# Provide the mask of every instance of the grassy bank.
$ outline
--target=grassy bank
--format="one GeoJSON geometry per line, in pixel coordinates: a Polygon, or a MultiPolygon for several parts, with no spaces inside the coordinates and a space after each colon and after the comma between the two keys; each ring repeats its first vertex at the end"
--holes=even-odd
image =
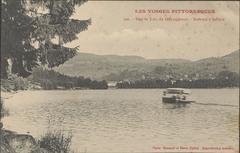
{"type": "Polygon", "coordinates": [[[67,134],[65,134],[60,131],[54,131],[48,132],[41,137],[41,138],[37,139],[30,135],[24,134],[19,134],[10,130],[2,129],[0,131],[0,152],[3,153],[74,153],[71,149],[71,144],[72,136],[67,134]]]}

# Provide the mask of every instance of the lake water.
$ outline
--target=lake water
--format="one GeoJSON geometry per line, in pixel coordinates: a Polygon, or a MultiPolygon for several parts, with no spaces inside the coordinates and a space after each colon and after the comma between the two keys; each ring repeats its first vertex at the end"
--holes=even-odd
{"type": "MultiPolygon", "coordinates": [[[[175,147],[179,146],[188,147],[192,146],[199,147],[202,152],[201,147],[233,147],[226,152],[231,152],[238,150],[239,132],[239,123],[238,119],[239,111],[239,89],[192,89],[192,98],[201,104],[189,104],[185,106],[180,106],[172,104],[163,104],[161,100],[163,89],[129,89],[113,90],[90,90],[56,91],[28,91],[18,93],[11,98],[5,101],[5,106],[10,110],[10,116],[6,117],[3,121],[6,128],[22,133],[29,133],[36,137],[40,137],[44,133],[50,130],[62,129],[67,133],[73,132],[73,148],[81,152],[148,152],[158,152],[160,147],[175,147]]],[[[172,149],[163,151],[175,151],[172,149]]]]}

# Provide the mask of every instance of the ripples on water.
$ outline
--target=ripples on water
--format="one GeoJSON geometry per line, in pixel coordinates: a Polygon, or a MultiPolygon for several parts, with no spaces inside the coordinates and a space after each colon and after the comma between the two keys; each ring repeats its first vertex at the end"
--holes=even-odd
{"type": "Polygon", "coordinates": [[[129,152],[134,151],[153,151],[152,146],[175,146],[179,145],[186,146],[231,146],[236,148],[238,145],[238,116],[239,102],[238,89],[196,89],[192,90],[192,96],[199,104],[180,105],[164,104],[161,102],[162,90],[158,89],[132,89],[128,90],[90,90],[68,91],[39,91],[23,92],[19,93],[5,103],[10,111],[10,116],[5,118],[4,121],[7,128],[23,133],[29,132],[37,137],[50,129],[61,129],[73,133],[73,147],[80,151],[88,150],[89,152],[94,151],[100,152],[109,151],[125,151],[129,152]]]}

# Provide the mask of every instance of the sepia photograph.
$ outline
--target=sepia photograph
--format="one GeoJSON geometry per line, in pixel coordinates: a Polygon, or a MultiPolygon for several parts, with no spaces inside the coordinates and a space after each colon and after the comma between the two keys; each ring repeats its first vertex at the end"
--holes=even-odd
{"type": "Polygon", "coordinates": [[[1,90],[0,113],[0,153],[239,153],[239,68],[240,36],[239,25],[240,1],[161,1],[127,0],[123,1],[109,0],[1,0],[1,90]]]}

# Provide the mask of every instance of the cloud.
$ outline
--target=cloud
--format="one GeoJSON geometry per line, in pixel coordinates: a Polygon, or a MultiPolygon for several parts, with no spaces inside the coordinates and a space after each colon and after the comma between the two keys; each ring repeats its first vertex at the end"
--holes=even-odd
{"type": "MultiPolygon", "coordinates": [[[[76,12],[75,18],[85,19],[91,17],[93,22],[89,29],[79,34],[79,39],[67,44],[71,47],[80,45],[80,51],[85,52],[99,54],[137,55],[146,57],[147,58],[177,58],[198,59],[213,56],[219,56],[224,55],[232,51],[239,49],[238,43],[239,41],[239,3],[231,2],[180,2],[185,4],[177,6],[178,2],[155,2],[149,3],[141,2],[135,3],[137,2],[94,2],[90,1],[76,12]],[[132,20],[128,22],[123,21],[123,17],[134,17],[134,10],[135,8],[184,9],[214,9],[217,11],[213,16],[227,19],[222,22],[195,22],[191,21],[183,22],[138,22],[132,20]]],[[[197,17],[207,17],[207,15],[200,15],[197,17]]],[[[191,18],[191,14],[186,16],[191,18]]]]}

